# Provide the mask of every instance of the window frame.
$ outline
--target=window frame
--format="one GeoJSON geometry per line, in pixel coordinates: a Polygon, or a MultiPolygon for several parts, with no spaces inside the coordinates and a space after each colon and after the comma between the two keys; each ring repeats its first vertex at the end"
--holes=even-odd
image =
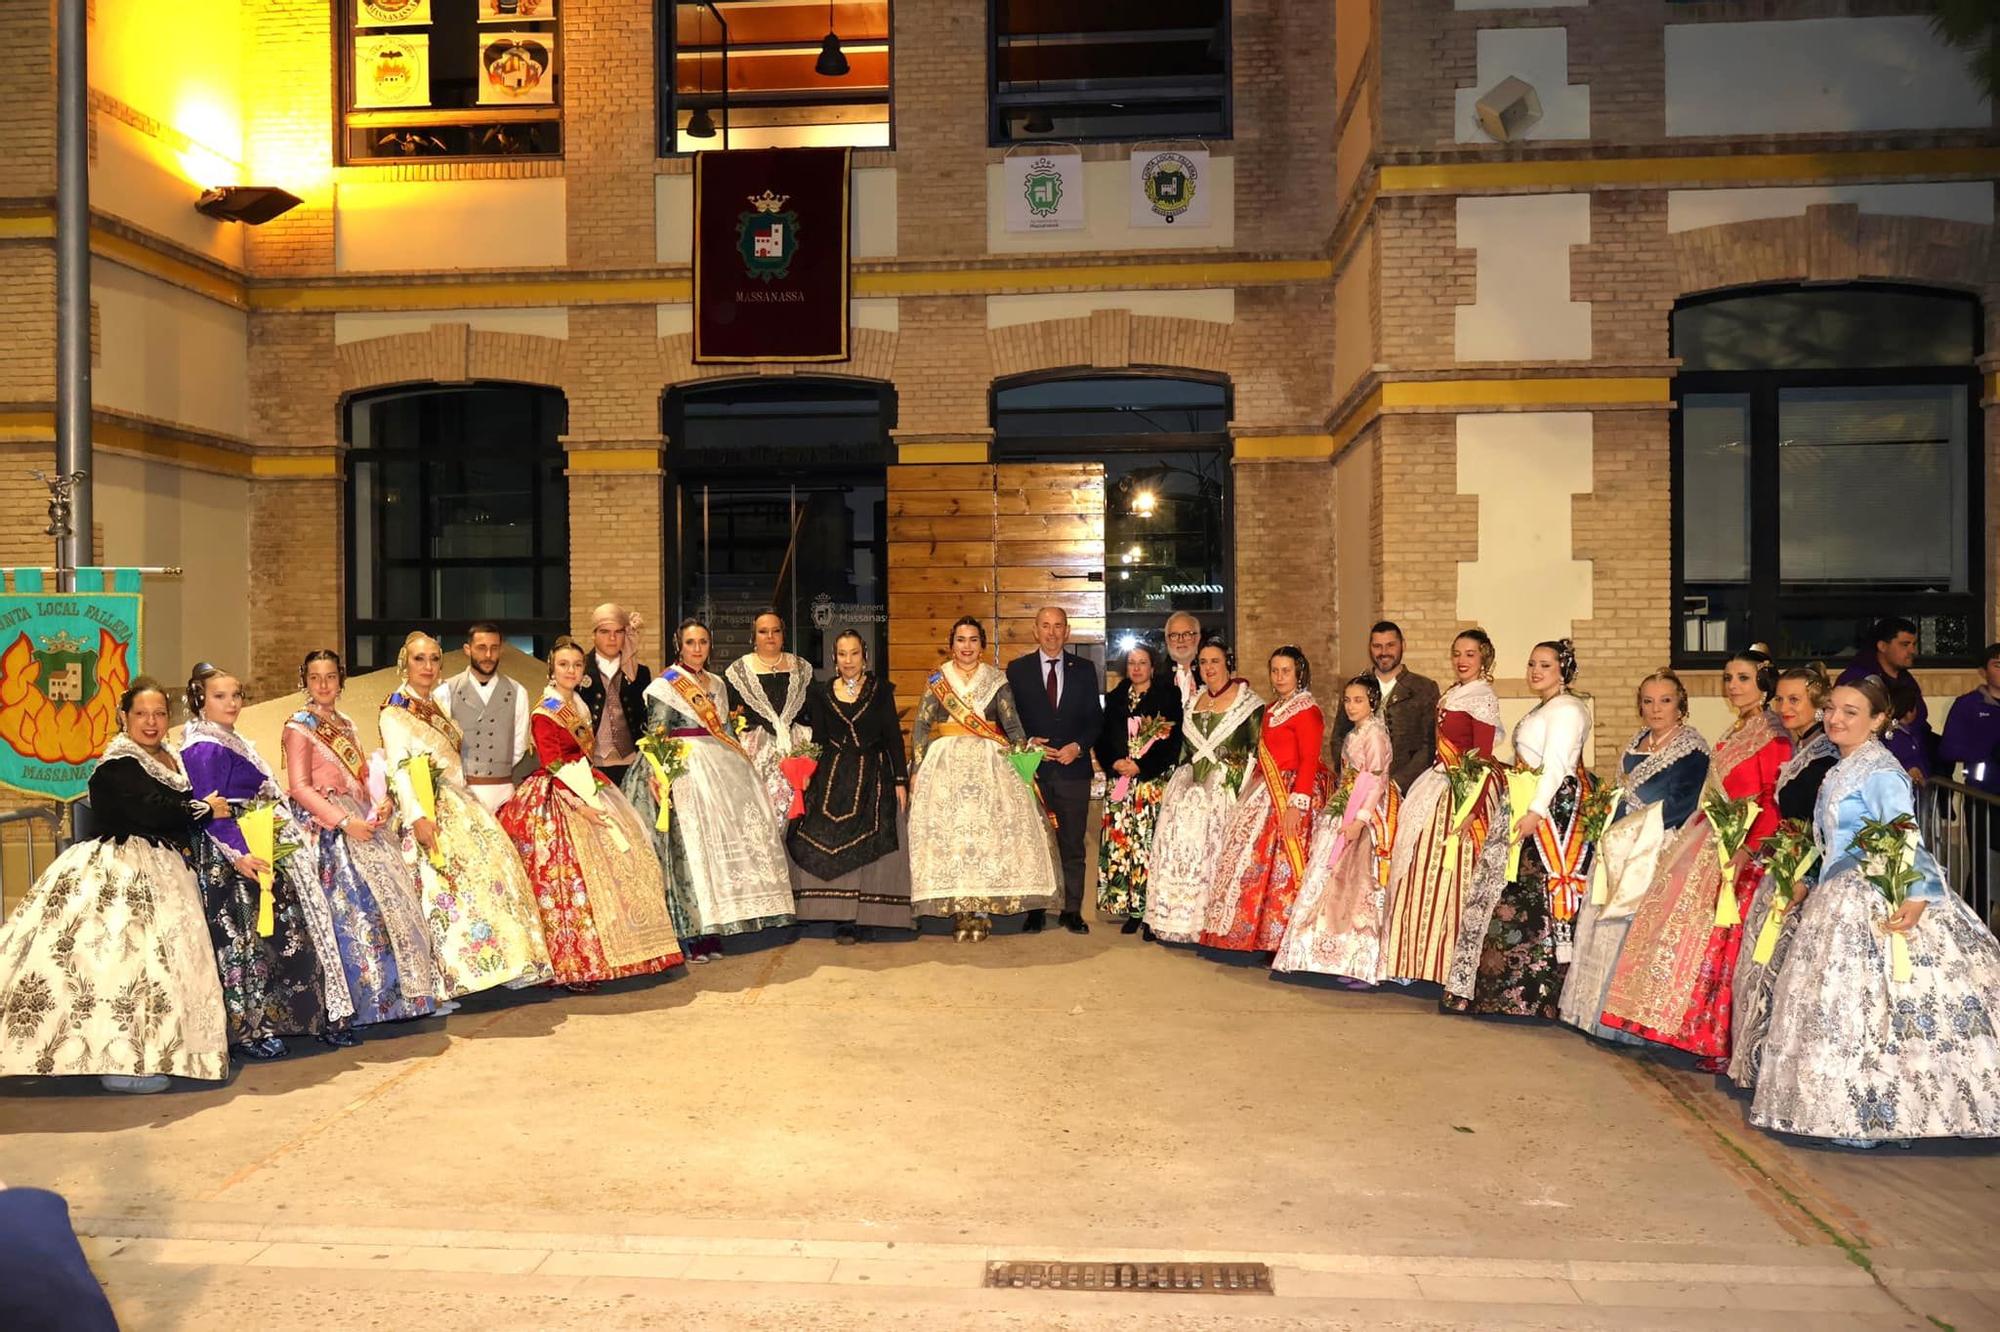
{"type": "MultiPolygon", "coordinates": [[[[1984,351],[1984,323],[1979,298],[1973,293],[1909,283],[1860,282],[1840,284],[1838,290],[1894,292],[1963,301],[1973,306],[1973,357],[1965,365],[1858,369],[1777,369],[1676,372],[1670,418],[1670,558],[1671,572],[1670,659],[1677,668],[1720,668],[1728,652],[1689,651],[1684,644],[1687,581],[1685,574],[1684,402],[1689,395],[1740,395],[1748,398],[1749,640],[1777,644],[1786,617],[1853,617],[1857,623],[1895,614],[1920,622],[1941,615],[1964,615],[1970,626],[1965,654],[1941,655],[1924,645],[1927,658],[1939,665],[1974,665],[1988,629],[1987,509],[1982,377],[1978,362],[1984,351]],[[1779,416],[1782,391],[1803,388],[1877,388],[1904,386],[1965,387],[1968,493],[1958,497],[1967,509],[1968,587],[1964,593],[1887,592],[1880,585],[1844,584],[1788,594],[1780,580],[1782,499],[1779,416]]],[[[1677,300],[1672,313],[1691,306],[1828,288],[1781,282],[1705,293],[1677,300]]]]}
{"type": "MultiPolygon", "coordinates": [[[[510,162],[562,162],[567,156],[567,6],[560,4],[550,16],[521,22],[553,25],[556,47],[553,99],[545,115],[542,108],[494,108],[511,114],[482,114],[478,107],[461,109],[466,113],[454,119],[435,113],[460,108],[407,108],[418,118],[412,122],[392,108],[358,108],[353,105],[355,37],[358,31],[377,31],[356,23],[358,7],[354,0],[330,0],[336,12],[332,25],[335,103],[332,120],[332,160],[336,166],[362,168],[422,164],[510,162]],[[453,127],[469,124],[487,126],[516,122],[554,122],[559,146],[554,152],[523,154],[467,153],[409,157],[355,158],[348,149],[351,116],[380,117],[386,126],[392,119],[414,124],[433,123],[453,127]]],[[[419,30],[413,28],[380,30],[386,32],[419,30]]]]}
{"type": "MultiPolygon", "coordinates": [[[[1233,142],[1235,126],[1233,0],[1220,0],[1223,53],[1219,107],[1221,123],[1220,130],[1180,133],[1154,130],[1139,134],[1063,135],[1040,139],[1014,139],[1005,133],[1005,112],[1018,103],[1003,106],[999,86],[1000,21],[998,11],[1004,0],[986,0],[986,60],[987,128],[989,148],[1014,148],[1040,142],[1128,144],[1198,140],[1217,142],[1233,142]]],[[[1170,96],[1160,96],[1157,101],[1175,100],[1170,96]]],[[[1183,97],[1208,95],[1183,93],[1183,97]]]]}
{"type": "MultiPolygon", "coordinates": [[[[530,571],[534,600],[543,613],[530,617],[505,617],[477,614],[458,615],[443,608],[415,616],[359,616],[361,585],[357,493],[360,464],[412,459],[418,463],[418,549],[429,547],[434,534],[429,525],[430,476],[424,460],[462,455],[438,448],[346,447],[343,471],[343,654],[350,667],[358,660],[361,639],[391,638],[420,629],[433,633],[449,633],[448,626],[483,618],[498,621],[505,636],[531,638],[539,655],[555,637],[570,632],[567,578],[563,582],[563,604],[557,611],[543,606],[543,576],[548,569],[566,567],[571,556],[565,454],[560,441],[567,428],[567,396],[550,386],[497,380],[479,380],[466,384],[400,384],[350,394],[340,405],[343,441],[353,441],[356,414],[379,402],[415,395],[437,396],[488,389],[528,390],[541,394],[556,418],[552,448],[534,455],[532,511],[536,515],[529,556],[390,559],[380,550],[375,553],[372,587],[378,608],[386,603],[385,574],[392,565],[425,571],[466,568],[523,568],[530,571]],[[541,521],[551,484],[562,487],[563,530],[558,542],[541,521]]],[[[424,605],[432,602],[428,582],[420,584],[424,605]]],[[[381,669],[385,662],[360,669],[381,669]]],[[[461,456],[478,456],[473,449],[461,456]]]]}

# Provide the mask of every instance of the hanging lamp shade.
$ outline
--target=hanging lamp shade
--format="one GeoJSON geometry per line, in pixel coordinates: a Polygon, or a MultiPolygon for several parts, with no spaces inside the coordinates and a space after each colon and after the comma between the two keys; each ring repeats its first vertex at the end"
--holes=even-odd
{"type": "Polygon", "coordinates": [[[815,64],[815,72],[822,77],[837,78],[846,76],[850,71],[850,64],[842,49],[841,42],[836,33],[830,30],[826,36],[815,64]]]}
{"type": "Polygon", "coordinates": [[[1054,124],[1046,108],[1035,108],[1022,124],[1024,132],[1033,135],[1048,135],[1054,133],[1054,124]]]}
{"type": "Polygon", "coordinates": [[[717,127],[708,107],[704,104],[694,108],[684,132],[688,137],[698,139],[711,139],[717,136],[717,127]]]}

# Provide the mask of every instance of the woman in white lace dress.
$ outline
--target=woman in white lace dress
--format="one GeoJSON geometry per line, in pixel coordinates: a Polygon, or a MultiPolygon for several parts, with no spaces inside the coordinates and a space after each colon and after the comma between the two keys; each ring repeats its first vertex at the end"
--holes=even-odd
{"type": "Polygon", "coordinates": [[[1234,661],[1226,644],[1210,639],[1196,656],[1199,688],[1184,713],[1182,760],[1162,795],[1148,867],[1149,897],[1145,914],[1146,938],[1192,944],[1205,927],[1209,894],[1219,874],[1221,853],[1231,815],[1236,808],[1261,728],[1263,701],[1247,680],[1233,675],[1234,661]]]}

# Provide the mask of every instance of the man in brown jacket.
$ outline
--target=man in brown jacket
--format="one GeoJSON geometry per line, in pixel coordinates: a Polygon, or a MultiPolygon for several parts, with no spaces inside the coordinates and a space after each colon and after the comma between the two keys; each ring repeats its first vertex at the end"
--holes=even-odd
{"type": "MultiPolygon", "coordinates": [[[[1392,745],[1391,775],[1399,790],[1406,792],[1413,781],[1434,762],[1439,689],[1435,682],[1406,668],[1404,664],[1404,637],[1397,623],[1384,620],[1372,626],[1368,648],[1382,696],[1381,714],[1389,732],[1392,745]]],[[[1332,733],[1332,764],[1337,767],[1344,738],[1352,728],[1336,694],[1322,703],[1336,718],[1332,733]]]]}

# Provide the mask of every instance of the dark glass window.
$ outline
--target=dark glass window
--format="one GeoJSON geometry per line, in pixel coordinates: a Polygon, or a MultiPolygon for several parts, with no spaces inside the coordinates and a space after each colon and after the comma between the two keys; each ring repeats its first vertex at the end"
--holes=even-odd
{"type": "Polygon", "coordinates": [[[391,665],[403,638],[415,628],[450,637],[477,619],[495,620],[516,646],[539,655],[556,636],[568,631],[568,547],[565,460],[559,441],[566,417],[563,396],[556,391],[522,386],[482,385],[473,387],[400,389],[356,399],[347,405],[348,475],[348,661],[353,670],[391,665]]]}
{"type": "Polygon", "coordinates": [[[663,155],[727,148],[814,146],[889,147],[892,143],[892,23],[889,0],[835,0],[831,5],[737,0],[656,0],[659,127],[659,151],[663,155]],[[822,72],[829,35],[837,37],[845,72],[822,72]]]}
{"type": "Polygon", "coordinates": [[[1233,549],[1229,515],[1228,387],[1216,382],[1152,376],[1096,376],[1046,379],[1001,387],[994,392],[995,456],[1004,461],[1072,461],[1101,458],[1105,471],[1105,543],[1106,653],[1112,664],[1137,640],[1161,643],[1165,617],[1178,609],[1196,614],[1207,633],[1231,634],[1233,615],[1233,549]]]}
{"type": "Polygon", "coordinates": [[[358,163],[434,158],[488,158],[559,155],[562,150],[562,39],[558,0],[430,0],[427,22],[403,23],[404,14],[422,12],[403,0],[335,0],[343,162],[358,163]]]}
{"type": "Polygon", "coordinates": [[[1048,139],[1103,141],[1193,137],[1226,139],[1231,133],[1229,0],[1101,0],[1087,5],[1060,0],[990,0],[991,50],[990,133],[994,145],[1048,139]]]}
{"type": "Polygon", "coordinates": [[[887,581],[886,466],[894,455],[895,393],[885,385],[795,378],[786,381],[742,380],[677,389],[666,396],[663,417],[674,496],[670,512],[675,563],[673,620],[696,615],[710,626],[716,670],[751,650],[753,617],[764,608],[777,608],[786,618],[790,648],[824,673],[832,668],[835,639],[844,628],[859,631],[877,668],[887,670],[887,581]]]}
{"type": "Polygon", "coordinates": [[[1755,640],[1770,643],[1780,658],[1834,660],[1850,652],[1863,625],[1890,613],[1919,621],[1923,653],[1934,658],[1970,660],[1984,636],[1978,410],[1978,305],[1969,297],[1910,289],[1852,286],[1767,291],[1687,302],[1673,316],[1674,351],[1685,367],[1675,383],[1675,576],[1681,613],[1675,656],[1690,664],[1707,664],[1755,640]]]}

